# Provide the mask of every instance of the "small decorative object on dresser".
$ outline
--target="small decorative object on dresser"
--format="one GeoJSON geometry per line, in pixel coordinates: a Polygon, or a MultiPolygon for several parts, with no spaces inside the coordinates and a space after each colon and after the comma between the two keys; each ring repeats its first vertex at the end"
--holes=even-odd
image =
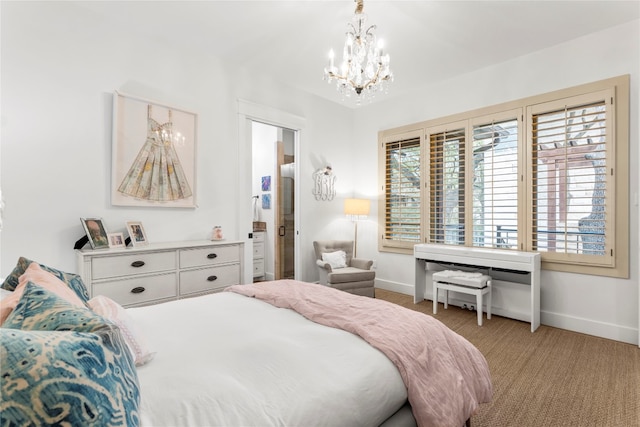
{"type": "Polygon", "coordinates": [[[145,246],[149,244],[147,237],[141,222],[137,221],[130,221],[125,223],[126,225],[129,236],[134,247],[139,246],[145,246]]]}
{"type": "Polygon", "coordinates": [[[82,224],[85,231],[90,244],[93,249],[101,249],[109,247],[109,242],[106,230],[100,218],[80,218],[82,224]]]}
{"type": "Polygon", "coordinates": [[[123,234],[124,233],[108,233],[109,248],[118,248],[125,247],[125,240],[123,234]]]}
{"type": "Polygon", "coordinates": [[[221,226],[214,226],[211,240],[215,241],[219,241],[224,239],[224,235],[221,226]]]}

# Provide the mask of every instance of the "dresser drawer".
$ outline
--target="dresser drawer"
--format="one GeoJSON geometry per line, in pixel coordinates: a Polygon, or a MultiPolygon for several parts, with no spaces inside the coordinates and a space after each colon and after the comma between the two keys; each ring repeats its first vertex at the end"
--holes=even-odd
{"type": "Polygon", "coordinates": [[[264,242],[265,238],[265,233],[263,232],[253,232],[253,242],[264,242]]]}
{"type": "Polygon", "coordinates": [[[264,243],[262,242],[258,243],[254,242],[253,245],[253,256],[256,257],[264,257],[264,243]]]}
{"type": "Polygon", "coordinates": [[[213,265],[234,262],[239,262],[240,256],[239,246],[236,245],[232,246],[222,246],[193,249],[180,250],[180,268],[186,268],[213,265]]]}
{"type": "Polygon", "coordinates": [[[95,257],[91,261],[92,280],[117,277],[128,276],[139,274],[175,270],[176,266],[176,259],[174,250],[165,252],[143,253],[117,256],[95,257]]]}
{"type": "Polygon", "coordinates": [[[264,264],[264,259],[254,259],[253,262],[253,277],[259,277],[264,276],[265,267],[264,264]]]}
{"type": "Polygon", "coordinates": [[[180,294],[183,295],[206,292],[222,288],[240,283],[240,264],[227,265],[209,268],[199,269],[180,272],[180,294]]]}
{"type": "Polygon", "coordinates": [[[162,274],[151,276],[105,282],[93,285],[92,290],[92,297],[98,295],[104,295],[124,306],[149,303],[156,300],[169,299],[175,299],[177,295],[176,273],[171,274],[162,274]]]}

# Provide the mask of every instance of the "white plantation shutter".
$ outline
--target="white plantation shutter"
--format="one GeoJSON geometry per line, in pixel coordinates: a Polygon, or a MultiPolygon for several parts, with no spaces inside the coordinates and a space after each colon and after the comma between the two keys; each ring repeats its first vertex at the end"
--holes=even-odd
{"type": "Polygon", "coordinates": [[[387,241],[407,242],[411,245],[421,242],[421,140],[419,134],[407,138],[384,143],[385,169],[385,178],[384,232],[383,239],[387,241]]]}
{"type": "Polygon", "coordinates": [[[436,128],[428,130],[429,148],[429,242],[459,245],[465,245],[465,175],[466,171],[465,156],[466,132],[465,127],[459,127],[453,124],[453,130],[436,128]]]}
{"type": "Polygon", "coordinates": [[[611,264],[613,260],[611,243],[614,223],[613,205],[610,200],[614,194],[613,165],[613,140],[611,121],[611,99],[610,90],[539,105],[530,109],[531,131],[532,186],[531,249],[544,254],[542,259],[547,259],[605,265],[611,264]]]}
{"type": "Polygon", "coordinates": [[[472,206],[473,239],[472,246],[509,249],[518,249],[518,240],[519,168],[519,122],[517,118],[522,116],[521,109],[506,115],[507,119],[489,121],[485,118],[474,120],[472,150],[473,173],[472,184],[473,189],[472,206]]]}

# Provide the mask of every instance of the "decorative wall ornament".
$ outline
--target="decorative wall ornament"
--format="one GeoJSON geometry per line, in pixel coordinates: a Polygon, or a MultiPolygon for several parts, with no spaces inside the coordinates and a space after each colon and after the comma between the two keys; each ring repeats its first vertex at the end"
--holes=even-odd
{"type": "Polygon", "coordinates": [[[328,165],[323,168],[318,170],[313,174],[314,184],[313,194],[317,200],[329,201],[334,199],[336,193],[335,186],[336,176],[333,174],[331,165],[328,165]]]}

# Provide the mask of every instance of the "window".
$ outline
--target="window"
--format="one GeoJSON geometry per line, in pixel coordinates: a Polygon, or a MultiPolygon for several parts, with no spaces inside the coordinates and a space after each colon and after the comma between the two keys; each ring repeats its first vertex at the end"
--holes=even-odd
{"type": "Polygon", "coordinates": [[[613,261],[612,250],[614,206],[611,202],[614,194],[613,140],[611,128],[611,94],[608,90],[597,93],[538,105],[530,108],[528,114],[531,118],[531,152],[532,184],[531,249],[546,254],[546,258],[564,262],[572,260],[595,264],[611,265],[613,261]]]}
{"type": "Polygon", "coordinates": [[[416,243],[421,243],[421,132],[413,132],[385,141],[382,145],[384,153],[384,210],[385,226],[382,239],[386,241],[388,245],[399,247],[411,247],[416,243]]]}
{"type": "Polygon", "coordinates": [[[521,119],[521,109],[502,115],[506,118],[483,118],[472,121],[478,124],[473,124],[472,159],[473,163],[472,196],[472,246],[491,248],[518,249],[518,213],[525,208],[519,206],[519,152],[521,119]]]}
{"type": "Polygon", "coordinates": [[[381,171],[384,175],[381,220],[384,227],[379,246],[380,251],[411,253],[415,243],[424,242],[506,250],[521,250],[541,253],[543,269],[622,277],[629,275],[628,234],[629,76],[623,76],[593,83],[382,132],[381,171]]]}
{"type": "Polygon", "coordinates": [[[456,128],[450,130],[433,129],[429,131],[429,228],[430,242],[460,245],[464,245],[465,223],[465,147],[466,135],[465,128],[456,128]]]}

